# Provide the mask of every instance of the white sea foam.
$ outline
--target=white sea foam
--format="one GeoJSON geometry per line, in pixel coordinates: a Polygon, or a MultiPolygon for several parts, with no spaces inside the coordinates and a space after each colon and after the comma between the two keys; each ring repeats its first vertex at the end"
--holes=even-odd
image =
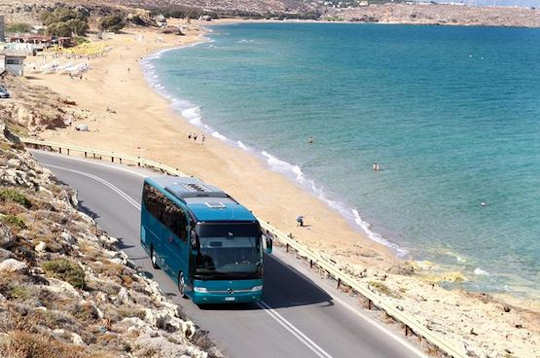
{"type": "Polygon", "coordinates": [[[398,256],[402,257],[409,253],[404,249],[398,246],[398,245],[387,240],[380,234],[372,230],[371,224],[363,220],[359,213],[356,209],[352,209],[353,214],[355,223],[362,228],[362,229],[371,240],[379,243],[389,247],[393,249],[397,252],[398,256]]]}
{"type": "Polygon", "coordinates": [[[245,145],[245,144],[238,140],[237,143],[238,147],[239,147],[244,150],[247,151],[251,150],[249,149],[250,148],[245,145]]]}
{"type": "Polygon", "coordinates": [[[487,276],[491,275],[488,273],[490,272],[485,271],[478,267],[472,272],[476,275],[487,276]]]}
{"type": "Polygon", "coordinates": [[[190,123],[195,125],[200,126],[202,125],[200,107],[196,106],[194,107],[188,108],[181,111],[182,116],[187,119],[190,123]]]}
{"type": "Polygon", "coordinates": [[[210,134],[214,137],[219,139],[223,141],[227,141],[227,137],[226,137],[218,132],[219,131],[214,131],[210,134]]]}
{"type": "Polygon", "coordinates": [[[302,184],[304,181],[304,176],[299,166],[291,164],[285,161],[279,159],[265,151],[260,152],[266,159],[267,163],[271,169],[284,174],[293,174],[298,182],[302,184]]]}

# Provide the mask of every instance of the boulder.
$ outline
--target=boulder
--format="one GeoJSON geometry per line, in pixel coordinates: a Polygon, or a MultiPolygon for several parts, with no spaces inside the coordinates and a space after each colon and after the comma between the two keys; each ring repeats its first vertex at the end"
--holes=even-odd
{"type": "Polygon", "coordinates": [[[167,34],[173,34],[181,36],[183,36],[185,35],[182,30],[181,27],[177,26],[165,26],[161,31],[162,33],[167,34]]]}
{"type": "Polygon", "coordinates": [[[21,161],[17,159],[12,158],[7,161],[7,166],[10,168],[17,168],[21,165],[21,161]]]}
{"type": "Polygon", "coordinates": [[[121,288],[117,295],[116,300],[115,300],[117,304],[125,304],[129,303],[129,294],[126,288],[125,287],[121,287],[121,288]]]}
{"type": "Polygon", "coordinates": [[[47,246],[45,242],[41,241],[40,241],[34,248],[36,252],[41,253],[45,252],[47,246]]]}
{"type": "Polygon", "coordinates": [[[23,262],[16,260],[17,259],[8,258],[0,263],[0,272],[14,272],[21,271],[27,268],[27,265],[23,262]]]}
{"type": "Polygon", "coordinates": [[[2,223],[0,223],[0,247],[8,247],[12,244],[15,239],[15,238],[11,231],[9,227],[2,223]]]}
{"type": "Polygon", "coordinates": [[[81,336],[75,333],[71,333],[71,340],[73,344],[78,345],[85,345],[85,343],[81,337],[81,336]]]}
{"type": "Polygon", "coordinates": [[[67,282],[58,279],[52,278],[48,278],[49,284],[48,286],[44,286],[45,289],[55,293],[64,294],[74,297],[80,298],[80,294],[79,293],[72,285],[67,282]]]}

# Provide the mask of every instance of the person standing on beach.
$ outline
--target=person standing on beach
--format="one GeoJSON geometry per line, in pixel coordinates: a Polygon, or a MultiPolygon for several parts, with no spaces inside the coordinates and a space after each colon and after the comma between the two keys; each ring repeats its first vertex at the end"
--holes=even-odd
{"type": "Polygon", "coordinates": [[[204,144],[206,138],[204,134],[203,134],[201,138],[202,144],[204,144]]]}

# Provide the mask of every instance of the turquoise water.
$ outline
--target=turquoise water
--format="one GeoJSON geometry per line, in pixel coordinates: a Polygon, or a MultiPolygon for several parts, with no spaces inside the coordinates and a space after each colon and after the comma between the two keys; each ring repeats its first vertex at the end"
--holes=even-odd
{"type": "Polygon", "coordinates": [[[540,283],[540,29],[348,24],[239,24],[212,27],[211,42],[187,48],[160,53],[144,61],[148,78],[159,91],[173,100],[173,105],[193,123],[206,129],[210,134],[258,155],[273,169],[283,173],[325,201],[373,239],[387,244],[403,257],[436,262],[444,268],[463,270],[472,280],[463,284],[467,289],[538,294],[540,283]],[[382,166],[382,171],[374,172],[371,165],[376,161],[382,166]]]}

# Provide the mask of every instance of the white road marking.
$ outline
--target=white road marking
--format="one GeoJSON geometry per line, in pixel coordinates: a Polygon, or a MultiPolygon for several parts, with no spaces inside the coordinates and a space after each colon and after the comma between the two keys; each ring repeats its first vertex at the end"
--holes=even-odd
{"type": "Polygon", "coordinates": [[[142,209],[141,208],[140,204],[129,196],[129,195],[124,192],[109,182],[101,178],[91,174],[84,172],[55,165],[51,164],[47,164],[46,166],[66,171],[81,175],[92,179],[100,183],[109,188],[115,192],[138,210],[142,209]]]}
{"type": "MultiPolygon", "coordinates": [[[[302,343],[315,353],[319,358],[334,358],[325,351],[280,314],[263,301],[261,301],[256,304],[261,308],[283,327],[297,338],[302,343]]],[[[127,194],[113,184],[100,177],[82,171],[66,168],[61,166],[50,164],[45,164],[45,166],[73,173],[90,178],[102,184],[115,192],[135,208],[140,211],[141,207],[136,201],[127,194]]]]}
{"type": "Polygon", "coordinates": [[[299,330],[287,320],[276,311],[263,301],[259,301],[261,302],[257,302],[257,305],[267,312],[270,316],[297,338],[317,355],[321,358],[332,358],[332,356],[325,351],[308,337],[299,330]]]}

